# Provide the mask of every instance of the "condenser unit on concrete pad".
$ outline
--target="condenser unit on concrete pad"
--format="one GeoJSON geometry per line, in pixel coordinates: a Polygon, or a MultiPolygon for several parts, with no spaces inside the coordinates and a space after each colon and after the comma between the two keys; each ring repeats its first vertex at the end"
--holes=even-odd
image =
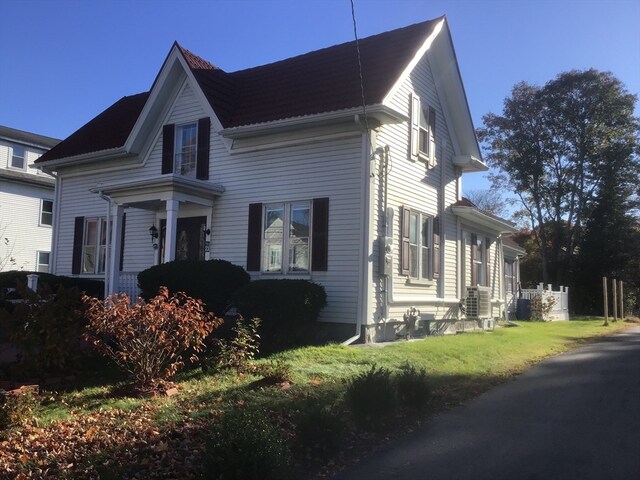
{"type": "Polygon", "coordinates": [[[467,318],[481,319],[485,319],[489,318],[491,309],[490,300],[490,287],[475,286],[473,287],[467,287],[466,308],[466,312],[467,318]]]}

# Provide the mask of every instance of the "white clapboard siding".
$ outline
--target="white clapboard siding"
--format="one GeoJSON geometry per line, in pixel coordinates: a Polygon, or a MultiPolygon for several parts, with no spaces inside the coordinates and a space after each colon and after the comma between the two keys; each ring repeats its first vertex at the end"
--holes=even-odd
{"type": "MultiPolygon", "coordinates": [[[[377,146],[390,145],[391,165],[388,182],[388,206],[394,209],[393,224],[393,255],[394,259],[393,278],[394,295],[420,295],[426,298],[456,298],[458,277],[457,266],[457,220],[448,207],[457,201],[456,172],[452,160],[454,153],[442,110],[442,105],[436,91],[427,56],[420,61],[407,79],[400,87],[390,101],[393,107],[399,110],[409,117],[411,93],[419,95],[423,107],[428,106],[436,110],[436,142],[437,164],[435,168],[427,169],[424,163],[410,160],[409,123],[383,126],[377,137],[377,146]],[[442,219],[441,244],[444,260],[441,264],[441,282],[445,282],[443,291],[439,291],[437,281],[430,286],[406,285],[406,278],[399,274],[401,207],[405,205],[413,209],[434,217],[439,214],[438,199],[441,194],[442,170],[444,168],[444,200],[445,212],[442,219]]],[[[381,312],[383,281],[377,277],[379,258],[376,245],[373,292],[374,312],[381,312]]],[[[424,314],[442,316],[446,314],[446,308],[426,300],[415,304],[424,314]]],[[[383,212],[381,193],[379,177],[373,187],[375,212],[383,212]]],[[[408,305],[391,305],[389,310],[391,319],[401,319],[408,305]]],[[[381,215],[374,215],[374,235],[383,235],[381,215]]]]}
{"type": "MultiPolygon", "coordinates": [[[[355,323],[358,297],[360,250],[361,175],[362,169],[361,136],[357,131],[332,139],[323,138],[327,131],[306,131],[275,138],[264,138],[262,144],[273,142],[273,148],[236,153],[229,151],[212,125],[210,144],[210,183],[222,185],[226,190],[214,203],[211,213],[210,258],[221,258],[246,267],[248,207],[250,203],[288,202],[329,196],[329,255],[327,272],[315,272],[303,277],[323,285],[328,294],[328,305],[321,314],[321,320],[346,323],[355,323]],[[276,146],[289,139],[290,146],[276,146]]],[[[75,216],[105,216],[107,203],[89,191],[99,183],[150,177],[161,174],[162,138],[161,132],[153,132],[157,142],[151,148],[143,166],[124,169],[116,172],[102,172],[95,167],[90,175],[63,176],[61,193],[63,197],[58,238],[57,274],[71,274],[74,220],[75,216]]],[[[127,209],[124,257],[124,272],[139,271],[153,264],[153,254],[148,229],[156,219],[155,212],[127,209]]],[[[207,115],[187,81],[164,121],[177,124],[195,121],[207,115]]],[[[191,207],[180,206],[180,216],[188,216],[191,207]]]]}
{"type": "Polygon", "coordinates": [[[51,252],[52,226],[40,225],[40,217],[41,199],[54,200],[53,187],[41,187],[18,182],[9,182],[2,179],[0,187],[0,262],[1,270],[36,270],[37,252],[51,252]],[[8,260],[13,257],[13,261],[8,260]]]}

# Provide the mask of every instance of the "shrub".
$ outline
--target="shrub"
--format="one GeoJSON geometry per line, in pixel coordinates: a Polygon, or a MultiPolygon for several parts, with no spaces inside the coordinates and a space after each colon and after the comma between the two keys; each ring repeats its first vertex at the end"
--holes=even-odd
{"type": "Polygon", "coordinates": [[[292,377],[291,367],[282,359],[277,359],[277,360],[266,363],[255,364],[252,372],[256,375],[261,376],[269,383],[282,383],[291,381],[292,377]]]}
{"type": "Polygon", "coordinates": [[[261,335],[262,339],[263,353],[302,345],[309,342],[312,338],[312,325],[317,319],[320,312],[326,305],[326,293],[323,286],[304,280],[275,279],[253,281],[238,291],[236,295],[236,304],[241,313],[248,318],[257,317],[261,319],[262,323],[261,335]]]}
{"type": "Polygon", "coordinates": [[[240,410],[227,412],[218,424],[214,425],[209,435],[206,443],[205,464],[205,478],[210,479],[239,480],[282,480],[291,477],[291,456],[284,437],[279,430],[268,418],[264,412],[240,410]]]}
{"type": "Polygon", "coordinates": [[[424,368],[419,370],[407,362],[401,366],[401,372],[395,375],[395,383],[397,391],[398,400],[407,407],[419,409],[426,407],[426,403],[430,395],[431,391],[428,381],[427,371],[424,368]]]}
{"type": "Polygon", "coordinates": [[[258,333],[258,328],[260,324],[260,319],[256,318],[251,319],[247,325],[241,316],[237,318],[236,323],[232,330],[233,335],[231,339],[216,339],[218,352],[215,358],[218,367],[223,369],[227,368],[236,369],[237,373],[247,372],[250,368],[250,364],[254,359],[259,350],[260,340],[258,333]]]}
{"type": "Polygon", "coordinates": [[[393,408],[396,396],[395,393],[395,386],[392,380],[390,371],[384,368],[377,368],[374,364],[368,371],[361,373],[352,379],[349,384],[345,393],[346,401],[357,423],[361,426],[368,428],[376,428],[380,426],[384,423],[385,417],[393,408]]]}
{"type": "Polygon", "coordinates": [[[8,271],[6,272],[0,272],[0,290],[15,288],[26,287],[27,283],[27,275],[32,274],[38,274],[38,284],[37,293],[43,296],[56,292],[61,288],[70,289],[75,288],[81,292],[91,296],[102,297],[104,292],[104,281],[77,277],[58,276],[51,274],[39,272],[17,271],[8,271]]]}
{"type": "Polygon", "coordinates": [[[23,375],[36,375],[51,371],[64,371],[77,365],[79,359],[85,352],[82,347],[82,333],[86,324],[81,294],[77,288],[67,288],[59,286],[55,294],[42,298],[28,288],[20,286],[18,291],[23,300],[12,304],[8,303],[0,311],[0,326],[8,332],[9,341],[16,345],[21,353],[18,367],[23,375]]]}
{"type": "Polygon", "coordinates": [[[148,299],[156,295],[160,287],[163,286],[173,293],[180,291],[192,297],[202,299],[208,311],[213,312],[222,317],[231,305],[234,293],[240,288],[249,283],[250,278],[247,272],[241,267],[224,260],[210,260],[208,261],[177,261],[160,264],[138,273],[138,281],[142,297],[148,299]]]}
{"type": "Polygon", "coordinates": [[[32,391],[26,391],[17,393],[12,395],[0,392],[0,431],[8,429],[12,427],[21,426],[30,422],[33,417],[33,410],[37,404],[36,397],[32,391]]]}
{"type": "MultiPolygon", "coordinates": [[[[154,386],[156,382],[173,376],[179,367],[183,365],[183,354],[189,350],[199,352],[204,345],[204,339],[223,321],[210,313],[205,312],[201,301],[192,298],[181,292],[170,297],[167,288],[161,288],[158,295],[146,302],[141,300],[132,306],[126,294],[114,295],[103,301],[85,296],[84,300],[88,307],[86,313],[89,322],[84,337],[94,345],[99,353],[110,358],[131,375],[139,387],[146,389],[154,386]]],[[[193,353],[191,361],[198,359],[193,353]]]]}
{"type": "Polygon", "coordinates": [[[305,454],[324,459],[330,458],[343,448],[345,444],[345,438],[347,431],[344,422],[343,414],[334,406],[324,406],[320,404],[311,404],[300,414],[296,420],[296,444],[302,449],[305,454]]]}

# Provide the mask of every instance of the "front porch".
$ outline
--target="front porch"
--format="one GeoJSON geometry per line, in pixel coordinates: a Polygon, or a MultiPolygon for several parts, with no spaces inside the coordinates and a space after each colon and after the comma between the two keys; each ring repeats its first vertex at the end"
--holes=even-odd
{"type": "Polygon", "coordinates": [[[205,259],[209,248],[209,235],[211,231],[211,213],[214,202],[225,190],[222,186],[176,174],[165,174],[159,176],[138,180],[97,185],[92,191],[108,202],[108,210],[107,217],[111,219],[107,224],[107,243],[105,247],[105,296],[114,293],[126,292],[133,300],[138,297],[137,273],[130,270],[122,261],[124,236],[125,230],[137,229],[137,239],[149,235],[151,239],[150,248],[154,249],[153,260],[148,266],[180,259],[205,259]],[[125,212],[129,209],[134,209],[152,212],[151,225],[125,224],[125,212]]]}

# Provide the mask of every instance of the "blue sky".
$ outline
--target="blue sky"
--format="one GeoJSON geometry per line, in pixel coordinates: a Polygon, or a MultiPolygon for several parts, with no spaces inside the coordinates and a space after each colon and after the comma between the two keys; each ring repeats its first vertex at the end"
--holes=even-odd
{"type": "MultiPolygon", "coordinates": [[[[74,0],[0,0],[3,23],[0,34],[0,124],[63,139],[121,97],[148,90],[174,41],[229,72],[267,63],[354,39],[350,0],[187,0],[179,1],[157,0],[74,0]]],[[[367,36],[447,14],[474,122],[480,127],[482,114],[501,111],[502,103],[514,84],[522,80],[541,85],[565,70],[594,68],[613,72],[632,93],[640,94],[640,0],[354,0],[359,37],[367,36]]],[[[484,174],[465,175],[465,189],[487,188],[484,174]]]]}

